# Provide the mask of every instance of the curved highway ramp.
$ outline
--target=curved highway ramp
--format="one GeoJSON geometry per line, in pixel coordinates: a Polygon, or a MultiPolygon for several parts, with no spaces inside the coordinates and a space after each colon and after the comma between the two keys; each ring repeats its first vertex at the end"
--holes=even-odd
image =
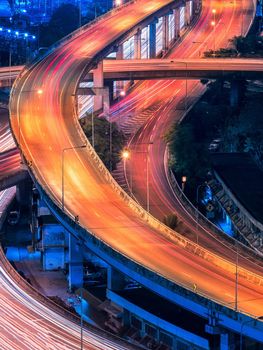
{"type": "MultiPolygon", "coordinates": [[[[66,39],[47,56],[29,68],[24,69],[13,87],[11,99],[11,126],[23,155],[27,161],[32,175],[35,179],[53,211],[72,232],[81,232],[84,240],[91,244],[96,241],[98,247],[107,246],[105,258],[111,256],[111,262],[117,255],[122,257],[126,265],[118,265],[120,269],[128,269],[128,262],[135,265],[139,276],[140,267],[157,281],[163,281],[172,288],[177,284],[191,291],[194,285],[198,285],[197,294],[233,309],[235,304],[236,282],[236,266],[189,241],[167,228],[148,214],[124,193],[112,178],[86,139],[79,125],[75,105],[75,93],[82,75],[94,68],[97,62],[108,54],[112,46],[133,27],[163,7],[170,4],[172,0],[136,0],[114,11],[66,39]]],[[[240,267],[239,271],[238,300],[238,310],[256,317],[261,315],[263,288],[262,277],[240,267]]]]}

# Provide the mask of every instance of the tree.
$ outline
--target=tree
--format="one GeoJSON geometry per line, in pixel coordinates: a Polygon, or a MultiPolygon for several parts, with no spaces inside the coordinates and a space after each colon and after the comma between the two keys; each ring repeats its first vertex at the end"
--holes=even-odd
{"type": "Polygon", "coordinates": [[[167,226],[173,230],[176,228],[179,222],[178,218],[176,214],[172,213],[173,214],[166,215],[163,219],[163,223],[167,226]]]}
{"type": "Polygon", "coordinates": [[[71,4],[62,4],[58,9],[54,11],[49,23],[46,25],[42,25],[39,27],[39,31],[40,39],[39,37],[40,46],[48,47],[67,35],[76,29],[77,29],[79,22],[79,8],[71,4]]]}
{"type": "Polygon", "coordinates": [[[171,161],[170,165],[174,171],[175,171],[179,178],[183,175],[187,177],[187,183],[188,187],[193,185],[194,182],[201,179],[204,179],[209,168],[209,160],[207,146],[206,142],[197,142],[194,129],[192,125],[188,123],[183,124],[176,124],[172,130],[169,134],[166,139],[170,140],[170,147],[171,161]]]}
{"type": "MultiPolygon", "coordinates": [[[[116,169],[116,164],[120,161],[121,153],[124,147],[125,143],[125,137],[122,131],[119,130],[116,123],[110,123],[106,118],[102,117],[94,117],[94,147],[97,153],[108,169],[112,170],[116,169]],[[111,127],[112,139],[112,154],[110,154],[110,129],[111,127]]],[[[90,115],[85,116],[87,117],[81,119],[81,125],[85,134],[89,140],[90,143],[92,143],[92,119],[90,115]]]]}

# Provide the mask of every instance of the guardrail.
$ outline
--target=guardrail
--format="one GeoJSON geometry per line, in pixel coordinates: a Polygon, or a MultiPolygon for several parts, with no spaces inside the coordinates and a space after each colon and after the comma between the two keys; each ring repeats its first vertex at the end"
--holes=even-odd
{"type": "Polygon", "coordinates": [[[167,179],[170,185],[170,188],[173,190],[176,197],[182,204],[185,209],[186,209],[188,213],[198,226],[204,225],[210,229],[209,234],[213,235],[213,237],[223,245],[227,246],[229,249],[229,243],[233,247],[233,251],[236,251],[237,247],[241,249],[243,248],[249,251],[251,255],[254,255],[254,260],[248,255],[244,256],[242,253],[242,257],[243,257],[252,262],[258,261],[256,260],[262,257],[260,253],[260,257],[254,250],[233,238],[220,229],[213,223],[209,220],[194,206],[186,196],[180,187],[172,171],[167,169],[167,179]],[[198,220],[196,219],[198,216],[198,220]]]}

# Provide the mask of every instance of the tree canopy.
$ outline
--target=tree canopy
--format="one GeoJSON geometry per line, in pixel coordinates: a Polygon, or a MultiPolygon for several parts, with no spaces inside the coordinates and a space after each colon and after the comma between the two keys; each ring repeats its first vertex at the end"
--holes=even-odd
{"type": "Polygon", "coordinates": [[[79,8],[71,4],[63,4],[55,10],[48,24],[44,24],[40,26],[39,31],[40,39],[39,37],[40,46],[48,47],[67,35],[76,29],[77,29],[79,22],[79,8]]]}
{"type": "MultiPolygon", "coordinates": [[[[97,153],[104,163],[106,167],[110,170],[114,170],[117,164],[120,160],[121,152],[123,150],[125,143],[125,138],[123,132],[119,130],[116,123],[110,123],[106,118],[102,117],[94,117],[94,147],[97,153]],[[112,153],[110,153],[110,130],[112,137],[112,153]]],[[[92,119],[90,115],[89,115],[82,119],[81,120],[81,124],[85,134],[89,140],[92,145],[92,119]]]]}

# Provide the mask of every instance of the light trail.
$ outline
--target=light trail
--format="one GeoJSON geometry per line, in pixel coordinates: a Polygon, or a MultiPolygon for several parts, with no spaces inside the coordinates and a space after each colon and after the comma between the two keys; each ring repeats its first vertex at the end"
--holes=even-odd
{"type": "MultiPolygon", "coordinates": [[[[203,257],[197,254],[200,248],[190,251],[186,248],[192,245],[180,236],[180,243],[176,233],[170,232],[171,238],[165,237],[165,229],[154,218],[150,217],[124,194],[113,181],[97,157],[88,142],[86,150],[73,150],[67,153],[64,176],[65,184],[65,203],[66,213],[72,217],[78,216],[81,225],[114,249],[145,267],[190,290],[195,283],[198,287],[196,292],[223,305],[232,305],[235,291],[235,265],[207,251],[203,257]],[[189,275],[195,277],[189,281],[189,275]]],[[[76,147],[87,142],[79,126],[76,114],[73,115],[73,97],[84,69],[94,67],[90,60],[108,45],[146,17],[171,1],[138,0],[100,20],[74,36],[29,70],[23,72],[14,85],[11,101],[11,122],[13,131],[28,162],[32,163],[31,171],[56,205],[61,208],[61,157],[64,147],[76,147]],[[42,95],[36,93],[39,89],[43,90],[42,95]]],[[[238,308],[242,312],[256,316],[260,315],[263,307],[263,286],[249,281],[241,274],[251,274],[251,271],[240,268],[240,277],[238,294],[239,298],[238,308]]],[[[256,276],[260,280],[262,276],[256,276]]]]}

